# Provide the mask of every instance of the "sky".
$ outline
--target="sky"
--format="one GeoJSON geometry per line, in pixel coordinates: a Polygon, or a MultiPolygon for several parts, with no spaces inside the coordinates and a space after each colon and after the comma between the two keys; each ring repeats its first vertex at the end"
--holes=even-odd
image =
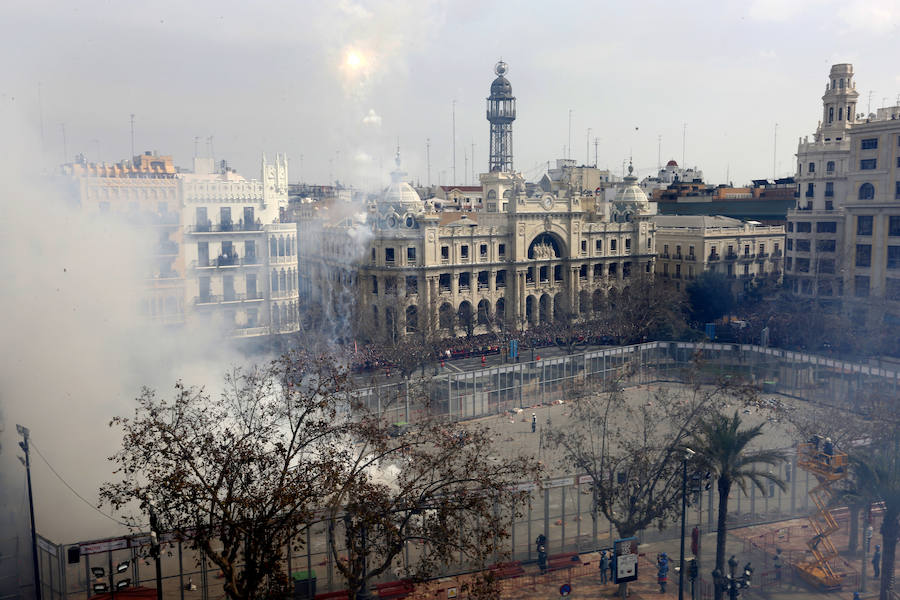
{"type": "Polygon", "coordinates": [[[274,1],[156,2],[142,5],[96,0],[73,3],[36,0],[6,0],[0,31],[1,92],[21,107],[50,167],[83,152],[88,160],[119,161],[130,155],[130,115],[134,113],[135,151],[157,150],[189,168],[194,151],[224,159],[245,176],[258,177],[260,153],[286,152],[291,162],[291,182],[325,183],[336,180],[374,190],[387,183],[397,144],[412,181],[448,184],[453,180],[452,115],[455,102],[456,183],[467,183],[487,166],[488,128],[484,109],[496,61],[506,61],[519,110],[514,129],[515,168],[531,180],[539,179],[548,162],[567,155],[581,163],[596,162],[619,173],[630,156],[639,175],[649,174],[670,158],[703,169],[708,181],[745,183],[752,179],[791,174],[798,137],[814,132],[830,64],[853,62],[862,107],[894,103],[900,91],[900,68],[896,60],[900,0],[752,0],[745,2],[509,2],[473,0],[274,1]]]}
{"type": "Polygon", "coordinates": [[[745,2],[521,2],[398,0],[151,2],[5,0],[0,21],[0,191],[0,279],[7,285],[0,297],[0,341],[11,357],[0,365],[0,501],[23,508],[22,472],[15,459],[15,422],[31,426],[35,446],[84,501],[76,499],[39,456],[34,461],[39,530],[55,540],[68,541],[117,534],[124,529],[95,510],[97,484],[114,476],[108,458],[119,441],[107,425],[111,416],[129,413],[141,384],[168,393],[176,379],[213,386],[233,357],[194,330],[177,337],[145,329],[134,312],[135,258],[150,254],[140,232],[70,210],[39,175],[82,153],[91,161],[118,161],[130,157],[132,113],[136,151],[156,150],[188,168],[195,152],[215,155],[249,177],[258,177],[260,154],[287,153],[291,181],[324,184],[336,179],[371,191],[387,184],[397,146],[412,181],[448,184],[452,178],[452,117],[455,105],[456,184],[468,183],[486,167],[488,139],[485,105],[497,60],[506,61],[519,112],[514,127],[515,166],[530,180],[538,180],[548,163],[569,153],[578,163],[593,162],[595,138],[598,165],[619,171],[629,156],[642,177],[670,159],[702,169],[712,184],[792,174],[797,139],[815,130],[830,64],[854,63],[860,108],[895,101],[900,90],[900,66],[897,61],[900,0],[752,0],[745,2]]]}

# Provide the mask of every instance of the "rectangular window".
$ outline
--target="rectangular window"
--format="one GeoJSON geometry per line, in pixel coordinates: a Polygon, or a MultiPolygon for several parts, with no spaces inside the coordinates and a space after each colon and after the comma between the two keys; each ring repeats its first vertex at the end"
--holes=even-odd
{"type": "Polygon", "coordinates": [[[631,247],[631,240],[630,238],[626,238],[625,241],[625,247],[626,251],[629,251],[631,247]]]}
{"type": "Polygon", "coordinates": [[[408,276],[405,278],[406,296],[417,295],[417,290],[418,278],[415,276],[408,276]]]}
{"type": "Polygon", "coordinates": [[[387,277],[385,280],[385,294],[395,296],[397,295],[397,277],[387,277]]]}
{"type": "Polygon", "coordinates": [[[198,267],[205,267],[209,266],[209,249],[208,242],[198,242],[198,261],[197,263],[198,267]]]}
{"type": "Polygon", "coordinates": [[[808,173],[815,173],[815,164],[814,162],[810,162],[808,166],[808,173]]]}
{"type": "Polygon", "coordinates": [[[878,145],[878,138],[869,138],[865,139],[862,139],[860,143],[860,149],[863,150],[877,149],[878,145]]]}
{"type": "Polygon", "coordinates": [[[816,229],[817,233],[836,233],[836,222],[816,222],[816,229]]]}
{"type": "Polygon", "coordinates": [[[825,186],[825,192],[824,194],[826,198],[829,198],[834,196],[834,183],[832,182],[826,182],[825,186]]]}
{"type": "Polygon", "coordinates": [[[889,219],[888,236],[900,236],[900,216],[890,216],[889,219]]]}
{"type": "Polygon", "coordinates": [[[441,259],[444,260],[449,260],[449,246],[441,246],[441,259]]]}
{"type": "Polygon", "coordinates": [[[857,275],[854,279],[854,295],[857,297],[868,297],[869,293],[870,285],[868,276],[857,275]]]}
{"type": "Polygon", "coordinates": [[[407,250],[407,259],[408,263],[413,264],[415,263],[416,259],[416,248],[414,247],[408,247],[407,250]]]}
{"type": "Polygon", "coordinates": [[[776,256],[780,256],[781,252],[780,251],[780,247],[779,243],[774,243],[773,250],[773,255],[776,256]]]}
{"type": "Polygon", "coordinates": [[[371,278],[372,294],[376,296],[379,292],[378,291],[378,277],[373,275],[371,278]]]}
{"type": "Polygon", "coordinates": [[[209,231],[210,229],[210,225],[209,221],[206,207],[197,207],[195,210],[195,221],[196,231],[200,232],[209,231]]]}
{"type": "Polygon", "coordinates": [[[760,243],[759,245],[758,252],[760,255],[765,256],[765,245],[764,243],[760,243]]]}
{"type": "Polygon", "coordinates": [[[807,184],[807,188],[805,196],[808,197],[814,197],[814,183],[809,183],[807,184]]]}
{"type": "Polygon", "coordinates": [[[810,239],[796,239],[796,250],[803,252],[810,252],[810,239]]]}
{"type": "Polygon", "coordinates": [[[257,281],[256,274],[247,274],[245,283],[246,285],[246,295],[247,299],[258,299],[257,288],[257,281]]]}
{"type": "Polygon", "coordinates": [[[681,258],[682,254],[681,246],[680,245],[676,245],[676,247],[675,254],[676,258],[681,258]]]}
{"type": "Polygon", "coordinates": [[[789,221],[788,224],[787,231],[790,232],[794,232],[794,222],[789,221]]]}
{"type": "Polygon", "coordinates": [[[796,227],[796,231],[799,233],[807,233],[811,232],[811,222],[797,222],[796,227]]]}
{"type": "Polygon", "coordinates": [[[447,273],[439,274],[439,292],[447,292],[451,291],[451,275],[447,273]]]}
{"type": "Polygon", "coordinates": [[[785,260],[785,269],[786,271],[790,271],[792,270],[793,262],[793,258],[788,256],[785,260]]]}
{"type": "Polygon", "coordinates": [[[460,248],[460,252],[461,258],[466,259],[469,257],[469,246],[467,245],[462,245],[460,248]]]}
{"type": "Polygon", "coordinates": [[[857,235],[867,236],[871,236],[873,232],[873,216],[869,215],[858,215],[857,218],[857,235]]]}
{"type": "Polygon", "coordinates": [[[611,252],[615,252],[617,248],[617,241],[616,239],[612,239],[611,241],[610,239],[610,250],[611,252]]]}
{"type": "Polygon", "coordinates": [[[895,181],[895,199],[900,199],[900,181],[895,181]]]}
{"type": "Polygon", "coordinates": [[[243,207],[243,229],[249,231],[254,230],[255,223],[254,212],[254,207],[243,207]]]}
{"type": "Polygon", "coordinates": [[[870,159],[864,159],[860,160],[860,170],[875,170],[877,167],[877,159],[872,158],[870,159]]]}
{"type": "Polygon", "coordinates": [[[794,238],[787,238],[786,243],[787,250],[792,251],[794,246],[793,241],[794,243],[794,238]]]}
{"type": "Polygon", "coordinates": [[[888,300],[892,300],[896,301],[900,300],[900,279],[890,278],[886,278],[885,283],[885,295],[888,300]]]}
{"type": "Polygon", "coordinates": [[[799,272],[809,272],[810,262],[809,258],[796,258],[796,270],[799,272]]]}
{"type": "Polygon", "coordinates": [[[835,259],[820,259],[818,262],[819,269],[818,270],[819,273],[828,274],[833,274],[835,271],[835,259]]]}
{"type": "Polygon", "coordinates": [[[582,253],[586,253],[587,251],[587,242],[586,240],[582,240],[581,243],[581,251],[582,253]]]}
{"type": "Polygon", "coordinates": [[[395,252],[394,248],[385,248],[385,260],[386,264],[393,264],[395,261],[395,252]]]}
{"type": "Polygon", "coordinates": [[[231,207],[220,207],[220,227],[221,231],[231,231],[233,227],[232,222],[231,211],[231,207]]]}
{"type": "Polygon", "coordinates": [[[669,248],[668,244],[664,244],[663,252],[663,256],[666,257],[668,257],[669,253],[669,248]]]}
{"type": "Polygon", "coordinates": [[[223,301],[235,301],[234,279],[233,275],[224,275],[223,278],[223,301]]]}
{"type": "Polygon", "coordinates": [[[372,247],[371,250],[371,261],[374,263],[376,260],[376,248],[372,247]]]}
{"type": "Polygon", "coordinates": [[[823,239],[821,240],[817,240],[816,245],[816,250],[819,252],[835,252],[836,248],[836,241],[832,239],[823,239]]]}
{"type": "Polygon", "coordinates": [[[254,240],[246,240],[244,243],[244,254],[245,264],[257,264],[256,253],[256,248],[254,240]]]}
{"type": "Polygon", "coordinates": [[[900,269],[900,246],[887,246],[887,269],[900,269]]]}
{"type": "Polygon", "coordinates": [[[210,287],[210,277],[201,277],[198,279],[199,289],[199,302],[211,302],[210,287]]]}
{"type": "Polygon", "coordinates": [[[598,239],[595,243],[595,251],[599,253],[602,252],[602,240],[598,239]]]}
{"type": "Polygon", "coordinates": [[[855,265],[858,267],[871,267],[871,260],[872,246],[868,244],[856,244],[856,256],[855,265]]]}
{"type": "Polygon", "coordinates": [[[501,259],[505,257],[505,245],[506,244],[502,243],[498,245],[498,250],[499,256],[501,259]]]}
{"type": "Polygon", "coordinates": [[[480,244],[479,251],[479,253],[480,257],[484,258],[488,256],[488,245],[486,244],[480,244]]]}

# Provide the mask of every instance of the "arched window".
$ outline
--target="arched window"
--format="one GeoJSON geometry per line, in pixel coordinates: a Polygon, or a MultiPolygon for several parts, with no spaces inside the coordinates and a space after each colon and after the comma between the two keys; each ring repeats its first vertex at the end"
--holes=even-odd
{"type": "Polygon", "coordinates": [[[270,256],[274,257],[277,256],[277,239],[273,236],[270,241],[270,256]]]}
{"type": "Polygon", "coordinates": [[[271,274],[271,288],[272,292],[277,292],[279,288],[278,287],[278,278],[277,271],[273,269],[272,273],[271,274]]]}
{"type": "Polygon", "coordinates": [[[829,173],[833,173],[835,169],[835,162],[833,161],[828,161],[826,164],[826,172],[829,173]]]}
{"type": "Polygon", "coordinates": [[[280,273],[279,280],[279,286],[281,291],[287,291],[286,278],[286,274],[285,270],[282,269],[280,273]]]}
{"type": "Polygon", "coordinates": [[[285,249],[284,238],[283,236],[278,239],[278,256],[282,256],[281,257],[285,256],[285,249]]]}
{"type": "Polygon", "coordinates": [[[875,190],[874,186],[870,183],[865,183],[860,186],[858,196],[859,200],[869,200],[874,199],[875,195],[875,190]]]}

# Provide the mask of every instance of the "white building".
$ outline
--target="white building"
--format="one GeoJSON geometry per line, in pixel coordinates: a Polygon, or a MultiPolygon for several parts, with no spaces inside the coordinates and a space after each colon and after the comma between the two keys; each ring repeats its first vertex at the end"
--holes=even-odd
{"type": "Polygon", "coordinates": [[[241,337],[298,330],[298,306],[296,224],[279,222],[288,205],[287,158],[277,154],[273,163],[262,157],[261,180],[249,180],[228,169],[216,173],[209,159],[195,159],[194,172],[179,175],[184,209],[187,302],[192,308],[193,320],[202,320],[241,337]]]}

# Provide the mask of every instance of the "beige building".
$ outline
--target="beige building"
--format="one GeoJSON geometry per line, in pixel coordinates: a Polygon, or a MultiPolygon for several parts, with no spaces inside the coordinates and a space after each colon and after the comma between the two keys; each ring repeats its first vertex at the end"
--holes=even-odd
{"type": "Polygon", "coordinates": [[[882,108],[869,115],[858,114],[852,64],[839,64],[832,67],[823,100],[823,116],[813,141],[802,139],[798,149],[798,206],[788,216],[785,271],[789,287],[795,294],[827,301],[853,313],[858,322],[900,324],[900,106],[882,108]]]}
{"type": "Polygon", "coordinates": [[[677,289],[681,289],[681,281],[693,279],[705,271],[717,272],[745,283],[762,278],[781,278],[785,231],[783,226],[766,226],[722,216],[676,216],[658,215],[652,219],[656,226],[656,245],[658,253],[655,270],[658,277],[674,280],[677,289]]]}
{"type": "MultiPolygon", "coordinates": [[[[481,175],[485,210],[469,212],[437,211],[432,200],[423,201],[405,180],[399,166],[381,199],[369,205],[366,216],[347,214],[332,215],[309,211],[301,219],[301,293],[328,315],[334,306],[357,311],[355,321],[371,338],[394,337],[428,328],[446,335],[478,334],[501,328],[528,328],[561,318],[569,312],[584,318],[600,306],[603,296],[628,285],[629,280],[639,274],[652,272],[655,250],[652,207],[632,176],[627,178],[613,201],[595,212],[593,198],[583,198],[580,189],[527,195],[521,174],[498,171],[481,175]]],[[[337,322],[346,316],[333,312],[329,318],[337,322]]]]}

